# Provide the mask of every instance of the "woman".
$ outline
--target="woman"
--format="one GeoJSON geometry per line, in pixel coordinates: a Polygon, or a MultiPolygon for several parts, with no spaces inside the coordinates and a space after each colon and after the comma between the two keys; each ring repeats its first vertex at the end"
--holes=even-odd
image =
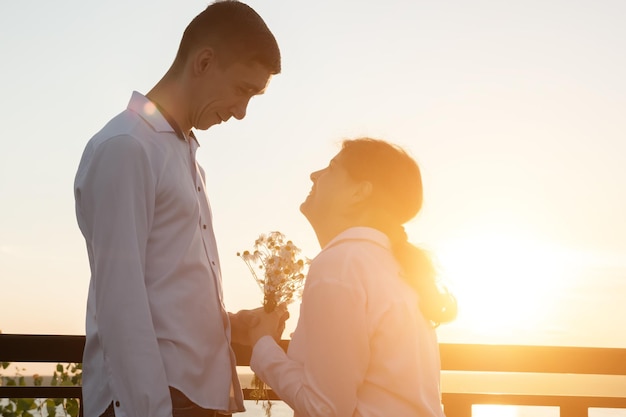
{"type": "Polygon", "coordinates": [[[420,170],[414,160],[400,148],[381,140],[363,138],[343,142],[342,149],[326,168],[311,174],[313,188],[300,209],[314,229],[323,251],[311,262],[301,303],[299,320],[287,353],[283,352],[272,337],[278,327],[280,312],[264,317],[260,325],[250,331],[254,348],[250,366],[295,412],[295,416],[429,416],[443,416],[439,387],[440,363],[434,326],[452,320],[457,315],[455,298],[437,285],[434,268],[426,253],[409,243],[403,225],[417,214],[422,204],[422,186],[420,170]]]}

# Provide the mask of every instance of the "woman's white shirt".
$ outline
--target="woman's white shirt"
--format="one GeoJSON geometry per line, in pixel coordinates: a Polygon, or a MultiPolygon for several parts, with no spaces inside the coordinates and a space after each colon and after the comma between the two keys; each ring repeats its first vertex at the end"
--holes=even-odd
{"type": "Polygon", "coordinates": [[[403,279],[386,235],[372,228],[359,227],[346,230],[332,240],[312,262],[306,281],[297,327],[286,354],[269,336],[261,338],[254,347],[251,362],[252,370],[271,386],[279,396],[295,410],[295,416],[364,416],[418,416],[443,417],[440,397],[440,363],[437,339],[433,326],[420,312],[417,295],[403,279]]]}

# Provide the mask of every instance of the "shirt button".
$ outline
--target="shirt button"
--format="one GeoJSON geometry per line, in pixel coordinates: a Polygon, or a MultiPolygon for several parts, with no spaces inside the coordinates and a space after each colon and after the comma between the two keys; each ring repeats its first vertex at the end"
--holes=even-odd
{"type": "Polygon", "coordinates": [[[118,401],[116,401],[115,404],[116,407],[119,407],[120,406],[120,402],[118,401]]]}
{"type": "Polygon", "coordinates": [[[201,187],[199,186],[198,185],[197,189],[200,193],[201,190],[201,187]]]}
{"type": "Polygon", "coordinates": [[[211,263],[214,267],[215,266],[215,262],[213,261],[211,261],[211,263]]]}
{"type": "Polygon", "coordinates": [[[203,225],[203,229],[207,229],[207,225],[203,225]]]}

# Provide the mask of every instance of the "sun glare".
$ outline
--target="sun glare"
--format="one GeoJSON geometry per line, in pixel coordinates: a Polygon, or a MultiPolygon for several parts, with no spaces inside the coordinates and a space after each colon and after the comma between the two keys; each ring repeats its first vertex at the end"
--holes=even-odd
{"type": "Polygon", "coordinates": [[[459,303],[459,324],[470,328],[474,331],[481,334],[501,336],[538,325],[544,315],[554,308],[553,297],[563,283],[565,276],[565,257],[560,249],[529,239],[502,232],[483,235],[451,242],[440,250],[438,257],[445,281],[449,284],[459,303]]]}

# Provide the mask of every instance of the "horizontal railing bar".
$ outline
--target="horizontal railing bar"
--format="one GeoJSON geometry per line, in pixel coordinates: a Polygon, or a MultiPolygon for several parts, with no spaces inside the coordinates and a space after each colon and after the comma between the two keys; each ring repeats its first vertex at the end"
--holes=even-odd
{"type": "MultiPolygon", "coordinates": [[[[613,348],[566,347],[554,346],[537,346],[450,344],[440,344],[442,370],[496,372],[563,373],[611,375],[626,375],[626,349],[613,348]]],[[[81,362],[86,337],[79,335],[34,335],[0,334],[0,361],[11,362],[81,362]]],[[[251,351],[249,347],[233,345],[237,357],[238,365],[249,365],[251,351]]],[[[289,340],[281,340],[282,348],[287,349],[289,340]]]]}
{"type": "Polygon", "coordinates": [[[626,397],[607,397],[585,396],[566,396],[523,394],[508,394],[474,393],[470,394],[462,393],[442,393],[442,400],[443,404],[466,403],[477,405],[481,404],[498,405],[531,406],[549,406],[586,407],[609,408],[626,408],[626,397]]]}
{"type": "Polygon", "coordinates": [[[0,362],[81,362],[85,343],[85,336],[79,335],[44,335],[22,334],[0,334],[0,362]]]}
{"type": "MultiPolygon", "coordinates": [[[[253,391],[253,389],[249,388],[244,388],[243,390],[242,388],[243,394],[243,396],[245,400],[255,400],[250,396],[253,391]]],[[[272,390],[268,390],[266,394],[269,399],[275,401],[279,401],[281,400],[272,390]]]]}
{"type": "Polygon", "coordinates": [[[81,387],[79,386],[0,386],[0,398],[82,398],[81,387]]]}
{"type": "Polygon", "coordinates": [[[626,349],[612,348],[567,347],[553,346],[477,345],[473,344],[440,344],[442,370],[469,371],[500,372],[558,373],[613,375],[626,375],[626,349]]]}
{"type": "MultiPolygon", "coordinates": [[[[442,371],[547,373],[615,375],[626,376],[626,349],[585,347],[453,344],[442,343],[440,347],[442,371]]],[[[449,393],[443,392],[442,401],[446,409],[464,416],[471,411],[471,404],[520,405],[562,407],[562,410],[584,410],[591,407],[606,408],[626,408],[626,397],[565,396],[525,394],[469,393],[449,393]]],[[[68,362],[81,363],[85,341],[85,335],[46,335],[0,334],[0,362],[68,362]]],[[[0,398],[81,398],[81,386],[0,386],[0,398]]],[[[238,366],[248,366],[250,362],[251,348],[233,344],[238,366]]],[[[244,399],[251,400],[252,389],[245,388],[244,399]]],[[[281,400],[269,389],[267,393],[271,400],[281,400]]],[[[281,340],[281,347],[287,351],[289,340],[281,340]]]]}

